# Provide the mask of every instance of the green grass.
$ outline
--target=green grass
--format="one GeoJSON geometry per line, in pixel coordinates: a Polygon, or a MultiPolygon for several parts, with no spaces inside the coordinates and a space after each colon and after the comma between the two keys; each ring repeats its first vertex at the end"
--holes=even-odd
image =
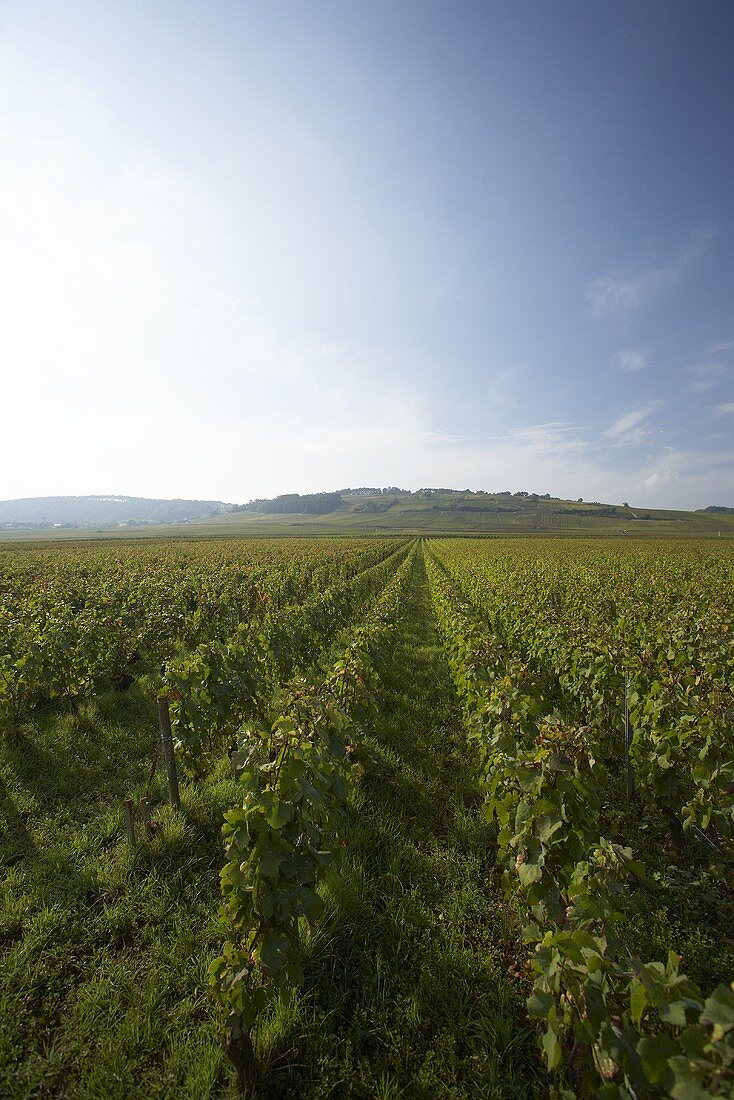
{"type": "Polygon", "coordinates": [[[0,1096],[132,1097],[205,1096],[229,1076],[218,1045],[216,1024],[207,989],[206,968],[219,943],[217,920],[221,813],[236,795],[229,769],[222,767],[204,789],[184,788],[183,813],[175,814],[166,806],[160,776],[152,784],[157,834],[131,850],[123,836],[121,799],[130,795],[138,802],[146,790],[150,761],[156,746],[153,686],[141,683],[124,696],[111,693],[83,706],[80,716],[48,711],[24,729],[19,746],[5,750],[0,775],[0,818],[3,828],[0,856],[4,874],[0,895],[0,1096]]]}
{"type": "MultiPolygon", "coordinates": [[[[202,783],[183,783],[181,812],[170,810],[160,769],[149,784],[150,763],[158,748],[153,677],[83,703],[78,716],[49,705],[24,726],[18,743],[0,751],[0,1097],[146,1098],[233,1097],[233,1075],[220,1046],[219,1026],[207,983],[207,971],[224,938],[218,921],[222,815],[237,799],[239,789],[225,758],[202,783]],[[155,805],[156,834],[129,848],[123,831],[122,798],[148,795],[155,805]]],[[[526,1017],[527,971],[514,911],[502,899],[493,841],[478,792],[478,765],[466,738],[429,598],[423,560],[418,554],[401,621],[380,663],[379,707],[359,749],[364,772],[350,803],[346,848],[324,882],[325,913],[305,948],[305,984],[273,1005],[255,1034],[260,1100],[367,1098],[423,1100],[546,1096],[549,1085],[538,1051],[537,1030],[526,1017]]],[[[660,876],[628,897],[630,949],[646,958],[664,958],[669,946],[683,955],[685,968],[708,989],[732,972],[730,884],[710,879],[697,849],[675,852],[657,818],[641,810],[630,823],[618,776],[604,828],[632,846],[660,876]]]]}
{"type": "MultiPolygon", "coordinates": [[[[0,1095],[10,1097],[225,1097],[233,1095],[232,1073],[220,1046],[218,1024],[207,986],[207,968],[220,946],[218,871],[223,859],[220,831],[223,811],[237,798],[237,787],[226,759],[201,785],[183,784],[181,813],[168,809],[160,771],[149,788],[159,829],[131,850],[124,837],[121,800],[143,798],[157,741],[153,681],[142,680],[124,694],[111,692],[84,704],[78,717],[51,706],[24,727],[19,743],[0,752],[0,866],[0,1095]]],[[[405,618],[383,663],[382,706],[364,744],[364,775],[352,802],[347,846],[325,885],[326,912],[306,950],[306,985],[276,1004],[256,1035],[261,1097],[521,1097],[547,1093],[534,1035],[524,1012],[523,972],[512,915],[498,899],[490,838],[475,788],[476,766],[465,744],[456,702],[430,610],[424,568],[419,559],[405,618]]]]}
{"type": "Polygon", "coordinates": [[[419,1098],[520,1097],[547,1094],[547,1082],[524,1009],[524,989],[507,971],[518,962],[514,921],[498,898],[490,837],[476,790],[476,763],[466,744],[455,697],[430,608],[424,567],[420,557],[405,621],[383,663],[382,706],[365,747],[365,774],[352,803],[347,848],[325,887],[326,913],[307,951],[305,988],[278,1009],[257,1039],[262,1098],[396,1097],[419,1098]]]}

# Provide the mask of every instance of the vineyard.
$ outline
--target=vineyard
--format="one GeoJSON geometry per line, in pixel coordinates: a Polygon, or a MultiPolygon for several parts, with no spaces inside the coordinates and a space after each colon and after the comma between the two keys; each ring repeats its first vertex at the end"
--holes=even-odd
{"type": "Polygon", "coordinates": [[[10,545],[0,556],[0,1095],[11,1097],[416,1097],[676,1097],[731,1096],[734,1086],[734,563],[729,541],[322,537],[10,545]]]}

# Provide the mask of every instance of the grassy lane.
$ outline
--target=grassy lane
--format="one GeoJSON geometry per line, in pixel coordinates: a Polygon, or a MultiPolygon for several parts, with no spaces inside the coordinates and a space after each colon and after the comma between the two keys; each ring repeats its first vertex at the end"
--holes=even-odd
{"type": "Polygon", "coordinates": [[[354,800],[347,847],[327,886],[327,911],[309,948],[304,991],[282,1006],[258,1038],[262,1072],[261,1097],[273,1098],[377,1097],[381,1100],[547,1096],[547,1085],[523,1007],[523,994],[508,974],[514,951],[514,936],[493,882],[492,845],[476,791],[476,765],[464,741],[458,706],[433,618],[423,560],[418,557],[405,619],[381,669],[383,704],[366,747],[365,774],[354,800]]]}

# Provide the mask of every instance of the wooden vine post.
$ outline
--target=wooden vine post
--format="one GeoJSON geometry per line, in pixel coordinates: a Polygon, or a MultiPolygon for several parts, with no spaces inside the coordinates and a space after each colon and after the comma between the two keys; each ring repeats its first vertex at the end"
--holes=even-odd
{"type": "Polygon", "coordinates": [[[624,720],[625,754],[626,789],[628,805],[635,795],[633,767],[630,755],[630,750],[632,742],[632,730],[629,712],[629,706],[628,702],[629,688],[628,675],[625,671],[624,690],[624,720]]]}
{"type": "Polygon", "coordinates": [[[128,798],[123,801],[123,808],[125,824],[128,840],[131,846],[135,846],[135,832],[132,805],[132,800],[128,798]]]}
{"type": "Polygon", "coordinates": [[[157,705],[160,731],[163,750],[163,756],[167,774],[170,803],[177,809],[180,805],[180,797],[174,752],[168,698],[165,694],[157,697],[157,705]]]}

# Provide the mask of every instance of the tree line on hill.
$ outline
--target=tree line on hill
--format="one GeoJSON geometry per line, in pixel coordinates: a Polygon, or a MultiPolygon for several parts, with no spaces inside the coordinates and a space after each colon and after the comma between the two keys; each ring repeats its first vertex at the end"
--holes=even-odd
{"type": "Polygon", "coordinates": [[[383,511],[397,503],[398,499],[417,501],[431,500],[442,496],[465,497],[486,497],[493,496],[523,498],[530,501],[551,500],[550,494],[541,495],[522,491],[514,493],[507,491],[491,494],[481,490],[477,491],[440,488],[422,488],[414,492],[394,486],[380,488],[372,487],[347,488],[338,491],[307,494],[292,493],[279,495],[274,498],[259,498],[233,508],[234,512],[253,512],[261,514],[326,514],[334,511],[346,504],[348,497],[383,497],[380,502],[368,500],[357,507],[356,511],[383,511]]]}
{"type": "Polygon", "coordinates": [[[246,504],[235,506],[234,512],[255,512],[265,514],[280,514],[284,513],[307,514],[323,514],[331,512],[340,507],[344,502],[342,495],[338,492],[311,494],[283,494],[273,499],[259,499],[251,501],[246,504]]]}

